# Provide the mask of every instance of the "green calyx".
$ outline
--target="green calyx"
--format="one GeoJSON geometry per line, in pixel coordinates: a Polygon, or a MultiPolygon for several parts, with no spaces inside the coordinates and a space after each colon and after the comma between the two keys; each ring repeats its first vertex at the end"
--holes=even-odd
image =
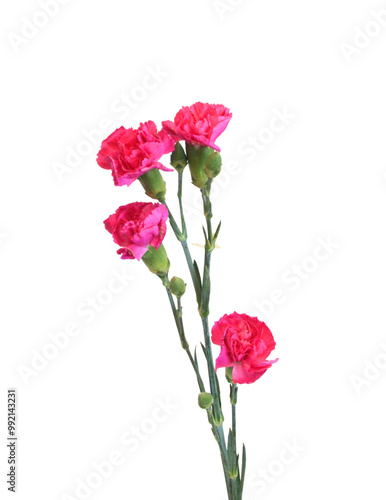
{"type": "Polygon", "coordinates": [[[234,384],[234,382],[232,376],[233,371],[233,367],[226,367],[225,371],[225,375],[227,380],[230,384],[234,384]]]}
{"type": "Polygon", "coordinates": [[[150,271],[160,277],[167,276],[170,266],[170,262],[163,244],[162,243],[158,249],[152,246],[148,246],[148,251],[143,255],[142,260],[146,265],[150,271]]]}
{"type": "Polygon", "coordinates": [[[154,199],[161,200],[165,198],[166,192],[166,185],[163,179],[159,169],[155,168],[150,170],[138,178],[145,191],[148,196],[154,199]]]}
{"type": "Polygon", "coordinates": [[[208,158],[214,151],[212,148],[204,146],[199,146],[188,143],[186,143],[186,148],[190,171],[193,184],[202,190],[208,181],[208,177],[205,171],[204,167],[208,158]]]}

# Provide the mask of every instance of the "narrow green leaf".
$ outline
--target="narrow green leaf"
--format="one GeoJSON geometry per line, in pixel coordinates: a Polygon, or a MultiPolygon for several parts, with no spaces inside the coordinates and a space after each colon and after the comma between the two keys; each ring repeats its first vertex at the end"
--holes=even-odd
{"type": "MultiPolygon", "coordinates": [[[[218,378],[217,372],[215,372],[215,377],[217,388],[218,393],[220,393],[219,379],[218,378]]],[[[220,408],[222,408],[222,403],[220,398],[220,408]]]]}
{"type": "Polygon", "coordinates": [[[203,231],[205,239],[205,243],[207,244],[208,240],[207,234],[204,226],[202,226],[203,231]]]}
{"type": "Polygon", "coordinates": [[[193,262],[193,266],[195,281],[194,285],[195,287],[197,303],[200,305],[201,303],[201,296],[202,290],[201,277],[199,269],[196,261],[193,262]]]}
{"type": "Polygon", "coordinates": [[[233,430],[229,429],[228,436],[228,442],[227,447],[228,453],[228,457],[230,468],[232,468],[233,462],[233,455],[234,457],[233,448],[233,444],[232,431],[233,430]]]}
{"type": "Polygon", "coordinates": [[[203,282],[200,311],[203,317],[208,316],[209,312],[208,303],[209,303],[210,291],[210,279],[209,270],[207,266],[205,266],[204,273],[203,282]]]}
{"type": "Polygon", "coordinates": [[[216,242],[216,240],[219,234],[222,222],[220,220],[220,223],[219,223],[214,235],[213,240],[214,238],[214,242],[216,242]]]}
{"type": "Polygon", "coordinates": [[[240,486],[240,499],[243,491],[244,483],[246,468],[246,451],[245,444],[243,444],[242,461],[241,479],[240,486]]]}

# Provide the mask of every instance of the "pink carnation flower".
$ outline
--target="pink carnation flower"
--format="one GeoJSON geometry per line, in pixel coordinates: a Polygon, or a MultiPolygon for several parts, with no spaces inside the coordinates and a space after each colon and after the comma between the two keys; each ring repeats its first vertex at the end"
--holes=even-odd
{"type": "Polygon", "coordinates": [[[277,359],[271,361],[266,359],[275,347],[275,342],[271,332],[264,322],[259,321],[257,318],[234,312],[233,314],[225,315],[218,321],[214,325],[212,329],[212,340],[214,344],[221,346],[221,351],[219,356],[216,361],[216,369],[223,367],[233,367],[232,377],[234,382],[241,384],[254,382],[262,376],[272,364],[278,361],[277,359]]]}
{"type": "Polygon", "coordinates": [[[222,105],[208,104],[198,102],[189,107],[183,107],[176,115],[174,121],[166,121],[162,122],[163,128],[175,141],[184,140],[189,143],[197,145],[208,146],[220,152],[220,147],[215,145],[215,141],[226,128],[232,116],[229,109],[222,105]]]}
{"type": "Polygon", "coordinates": [[[166,221],[168,217],[168,211],[164,204],[140,202],[136,202],[118,208],[116,212],[104,221],[105,227],[113,236],[114,242],[121,247],[117,252],[124,259],[135,259],[140,260],[147,251],[150,245],[158,249],[162,243],[166,233],[166,221]]]}
{"type": "Polygon", "coordinates": [[[155,122],[149,121],[145,123],[141,123],[138,129],[120,127],[102,142],[101,148],[97,157],[97,162],[99,166],[105,169],[111,170],[115,185],[119,186],[132,184],[136,179],[145,173],[154,168],[166,171],[173,171],[158,161],[163,155],[174,151],[174,142],[163,129],[158,134],[155,122]]]}

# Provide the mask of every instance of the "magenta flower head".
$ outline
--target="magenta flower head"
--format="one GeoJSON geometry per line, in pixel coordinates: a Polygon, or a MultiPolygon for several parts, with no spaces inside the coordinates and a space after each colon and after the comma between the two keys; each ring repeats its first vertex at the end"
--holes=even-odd
{"type": "Polygon", "coordinates": [[[156,203],[135,202],[118,208],[116,212],[104,221],[106,229],[112,234],[114,241],[121,247],[117,252],[124,259],[134,259],[141,260],[144,255],[149,249],[150,246],[159,249],[166,234],[166,221],[168,217],[168,210],[164,205],[156,203]]]}
{"type": "Polygon", "coordinates": [[[207,146],[220,152],[220,148],[214,142],[226,128],[232,116],[229,109],[219,103],[219,105],[197,102],[191,106],[182,108],[175,116],[174,121],[166,121],[162,122],[163,128],[175,141],[184,140],[188,143],[195,145],[207,146]]]}
{"type": "Polygon", "coordinates": [[[234,383],[242,384],[246,383],[249,384],[258,380],[277,359],[271,361],[266,359],[275,347],[276,344],[271,332],[264,322],[259,321],[257,318],[234,312],[233,314],[225,315],[218,321],[214,325],[212,329],[212,340],[214,344],[221,346],[221,351],[219,356],[216,361],[216,369],[224,367],[233,367],[232,377],[234,383]]]}
{"type": "Polygon", "coordinates": [[[141,123],[138,129],[120,127],[102,142],[101,148],[97,157],[97,162],[99,166],[107,170],[111,170],[115,185],[120,186],[125,185],[129,186],[138,178],[153,169],[157,169],[167,171],[173,171],[158,161],[163,155],[174,151],[174,142],[164,130],[158,132],[155,124],[152,120],[145,123],[141,123]]]}

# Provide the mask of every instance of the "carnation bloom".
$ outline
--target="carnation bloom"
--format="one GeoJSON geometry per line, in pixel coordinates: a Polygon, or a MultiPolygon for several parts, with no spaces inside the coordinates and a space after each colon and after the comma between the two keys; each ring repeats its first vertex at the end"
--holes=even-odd
{"type": "Polygon", "coordinates": [[[172,169],[167,168],[158,160],[165,154],[172,152],[174,149],[174,142],[164,130],[158,132],[154,122],[150,121],[145,123],[141,123],[138,129],[120,127],[102,142],[101,148],[97,157],[97,162],[99,166],[105,169],[111,170],[115,185],[120,186],[125,185],[129,186],[139,177],[150,170],[155,168],[166,171],[172,171],[172,169]]]}
{"type": "Polygon", "coordinates": [[[220,147],[215,145],[215,141],[226,128],[232,116],[229,109],[222,105],[209,104],[198,102],[189,107],[184,107],[175,115],[174,122],[166,121],[162,122],[163,128],[171,137],[177,141],[182,140],[195,145],[208,146],[220,152],[220,147]]]}
{"type": "Polygon", "coordinates": [[[168,217],[168,211],[164,204],[140,202],[135,202],[118,208],[116,212],[104,221],[105,227],[112,235],[115,242],[121,247],[117,252],[124,259],[135,259],[140,260],[147,251],[150,245],[158,250],[161,245],[166,233],[166,221],[168,217]]]}
{"type": "Polygon", "coordinates": [[[275,347],[275,342],[271,332],[264,322],[259,321],[256,317],[251,317],[245,314],[239,314],[235,312],[233,314],[225,315],[218,321],[214,325],[212,329],[212,340],[214,344],[221,346],[221,351],[219,356],[216,361],[216,369],[223,367],[233,367],[232,377],[234,382],[241,384],[254,382],[262,376],[272,364],[279,360],[277,359],[271,361],[266,359],[275,347]]]}

